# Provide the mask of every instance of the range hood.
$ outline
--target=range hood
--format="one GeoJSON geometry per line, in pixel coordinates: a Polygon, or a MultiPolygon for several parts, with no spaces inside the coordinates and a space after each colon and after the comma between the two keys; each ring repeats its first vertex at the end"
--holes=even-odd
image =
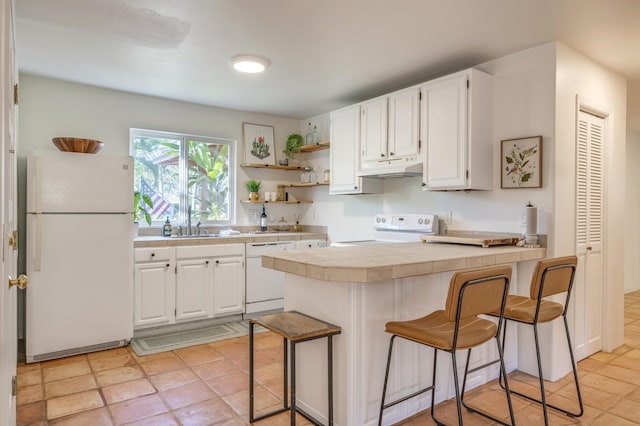
{"type": "Polygon", "coordinates": [[[409,177],[422,176],[423,172],[423,166],[422,162],[408,161],[408,158],[386,161],[382,161],[375,163],[365,163],[357,174],[357,176],[364,177],[378,177],[382,178],[401,177],[409,177]]]}

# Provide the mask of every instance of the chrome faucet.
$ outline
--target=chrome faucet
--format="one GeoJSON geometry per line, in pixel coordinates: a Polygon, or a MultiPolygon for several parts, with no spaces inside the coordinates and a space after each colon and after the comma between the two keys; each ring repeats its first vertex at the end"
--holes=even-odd
{"type": "Polygon", "coordinates": [[[187,225],[186,234],[187,236],[191,236],[191,206],[188,206],[187,213],[187,225]]]}

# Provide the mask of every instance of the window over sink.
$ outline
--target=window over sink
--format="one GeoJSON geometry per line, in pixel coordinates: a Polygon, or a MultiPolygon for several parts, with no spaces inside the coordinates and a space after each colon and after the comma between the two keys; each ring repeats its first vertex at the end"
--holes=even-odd
{"type": "Polygon", "coordinates": [[[134,189],[149,196],[153,202],[151,213],[153,223],[157,225],[165,221],[167,217],[174,224],[185,224],[190,207],[192,223],[234,223],[235,187],[234,182],[236,141],[212,137],[207,137],[131,128],[130,133],[130,149],[135,161],[134,189]]]}

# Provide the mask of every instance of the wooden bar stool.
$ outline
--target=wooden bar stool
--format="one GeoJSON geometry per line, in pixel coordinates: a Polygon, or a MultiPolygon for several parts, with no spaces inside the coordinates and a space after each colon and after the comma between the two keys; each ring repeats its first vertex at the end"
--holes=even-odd
{"type": "Polygon", "coordinates": [[[295,425],[295,412],[299,413],[310,421],[317,425],[321,425],[320,422],[296,406],[296,374],[295,370],[296,354],[296,344],[308,341],[326,337],[328,348],[328,424],[333,426],[333,346],[332,337],[341,333],[341,328],[337,326],[295,311],[289,311],[262,316],[256,319],[251,319],[249,326],[249,344],[250,356],[249,360],[250,392],[250,423],[290,410],[291,425],[295,425]],[[283,408],[255,417],[254,412],[254,327],[255,323],[283,337],[284,401],[283,408]],[[289,402],[288,393],[288,370],[291,370],[291,397],[289,402]],[[291,361],[288,361],[288,349],[290,349],[291,361]]]}
{"type": "MultiPolygon", "coordinates": [[[[505,341],[507,320],[515,321],[522,324],[527,324],[533,327],[541,396],[540,400],[512,390],[512,393],[542,405],[545,422],[548,426],[548,418],[547,407],[550,407],[571,417],[579,417],[584,413],[583,403],[580,390],[576,365],[571,342],[567,318],[567,309],[573,284],[577,262],[577,256],[567,256],[542,260],[537,263],[532,277],[529,297],[513,295],[509,295],[504,311],[505,326],[503,332],[503,346],[505,341]],[[568,345],[579,406],[579,412],[572,412],[547,403],[544,387],[538,331],[538,324],[551,321],[560,317],[563,318],[567,344],[568,345]],[[566,293],[564,304],[542,299],[559,293],[566,293]]],[[[497,310],[492,315],[500,314],[497,310]]]]}
{"type": "MultiPolygon", "coordinates": [[[[383,413],[385,409],[431,390],[431,415],[436,424],[444,424],[436,418],[434,413],[437,358],[438,350],[449,352],[452,358],[455,393],[459,425],[463,424],[461,407],[463,403],[467,374],[488,366],[499,361],[501,374],[506,377],[503,355],[503,348],[499,337],[503,322],[501,313],[498,323],[487,319],[479,318],[478,315],[496,311],[502,313],[506,302],[512,270],[510,266],[500,266],[455,272],[451,279],[445,309],[434,312],[424,317],[410,321],[390,322],[386,323],[386,332],[391,333],[378,425],[382,424],[383,413]],[[406,396],[385,404],[388,379],[394,341],[398,337],[431,347],[434,351],[433,376],[432,385],[406,396]],[[469,371],[469,360],[472,348],[495,338],[500,359],[469,371]],[[459,386],[456,350],[468,349],[462,391],[459,386]]],[[[501,424],[509,425],[503,420],[465,404],[468,409],[501,424]]],[[[507,382],[505,382],[511,425],[515,424],[514,416],[507,382]]]]}

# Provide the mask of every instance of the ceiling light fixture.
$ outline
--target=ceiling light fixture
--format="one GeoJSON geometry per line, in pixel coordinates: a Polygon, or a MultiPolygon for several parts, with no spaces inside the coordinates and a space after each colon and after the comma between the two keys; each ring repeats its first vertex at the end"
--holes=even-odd
{"type": "Polygon", "coordinates": [[[233,57],[230,61],[233,67],[238,71],[245,73],[258,73],[262,72],[266,69],[269,64],[269,61],[263,58],[257,56],[243,55],[233,57]]]}

